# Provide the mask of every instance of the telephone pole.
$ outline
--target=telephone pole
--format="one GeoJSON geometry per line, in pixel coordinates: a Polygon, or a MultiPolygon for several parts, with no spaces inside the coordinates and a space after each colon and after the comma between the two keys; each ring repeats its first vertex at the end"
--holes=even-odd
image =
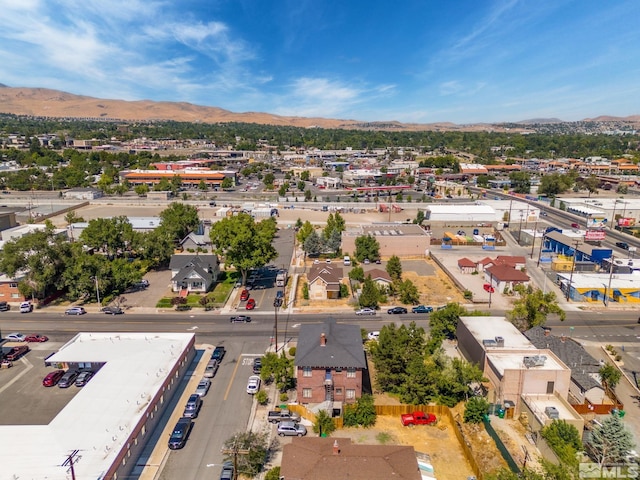
{"type": "Polygon", "coordinates": [[[569,284],[568,285],[566,295],[566,300],[569,301],[570,299],[570,292],[572,283],[572,279],[576,263],[577,249],[580,244],[580,242],[576,240],[574,243],[574,249],[572,263],[570,274],[569,284]]]}
{"type": "Polygon", "coordinates": [[[233,443],[230,448],[224,448],[220,451],[226,455],[233,455],[233,465],[234,469],[233,480],[238,480],[238,455],[247,455],[251,452],[249,449],[243,449],[238,446],[238,433],[234,437],[233,443]]]}

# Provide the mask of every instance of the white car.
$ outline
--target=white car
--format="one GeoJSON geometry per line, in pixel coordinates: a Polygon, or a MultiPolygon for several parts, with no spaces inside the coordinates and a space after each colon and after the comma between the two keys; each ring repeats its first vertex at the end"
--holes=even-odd
{"type": "Polygon", "coordinates": [[[365,307],[355,312],[356,315],[376,315],[376,310],[372,308],[365,307]]]}
{"type": "Polygon", "coordinates": [[[259,391],[260,387],[261,381],[260,377],[256,375],[253,375],[249,377],[246,391],[248,392],[246,393],[253,395],[257,393],[259,391]]]}
{"type": "Polygon", "coordinates": [[[33,308],[32,304],[30,302],[26,301],[20,304],[20,313],[28,313],[32,312],[33,308]]]}
{"type": "Polygon", "coordinates": [[[203,378],[199,383],[194,393],[202,397],[206,396],[211,385],[211,381],[207,378],[203,378]]]}
{"type": "Polygon", "coordinates": [[[14,332],[15,333],[11,333],[6,336],[6,340],[18,342],[24,342],[26,338],[26,336],[25,335],[20,333],[14,332]]]}
{"type": "Polygon", "coordinates": [[[371,331],[373,332],[369,332],[367,336],[368,340],[376,340],[376,342],[379,338],[380,332],[378,331],[371,331]]]}

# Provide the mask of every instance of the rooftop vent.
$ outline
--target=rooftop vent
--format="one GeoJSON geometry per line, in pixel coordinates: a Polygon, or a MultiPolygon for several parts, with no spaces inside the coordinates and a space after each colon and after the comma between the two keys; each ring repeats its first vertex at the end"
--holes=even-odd
{"type": "Polygon", "coordinates": [[[505,345],[504,337],[498,336],[495,337],[496,346],[499,347],[504,347],[505,345]]]}
{"type": "Polygon", "coordinates": [[[526,368],[530,368],[535,367],[544,366],[547,359],[547,357],[543,355],[536,355],[534,356],[525,356],[523,360],[523,363],[526,368]]]}

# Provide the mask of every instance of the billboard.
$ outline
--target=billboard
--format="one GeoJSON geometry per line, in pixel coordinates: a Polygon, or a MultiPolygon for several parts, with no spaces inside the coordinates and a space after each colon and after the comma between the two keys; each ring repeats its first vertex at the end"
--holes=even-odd
{"type": "Polygon", "coordinates": [[[618,226],[621,227],[630,227],[635,225],[636,221],[634,218],[630,218],[626,217],[628,218],[618,218],[618,226]]]}
{"type": "Polygon", "coordinates": [[[588,229],[602,229],[606,227],[607,225],[607,219],[603,217],[589,217],[587,220],[587,224],[586,224],[588,229]]]}
{"type": "Polygon", "coordinates": [[[589,230],[585,232],[584,240],[589,241],[600,241],[605,240],[606,234],[606,232],[602,230],[589,230]]]}

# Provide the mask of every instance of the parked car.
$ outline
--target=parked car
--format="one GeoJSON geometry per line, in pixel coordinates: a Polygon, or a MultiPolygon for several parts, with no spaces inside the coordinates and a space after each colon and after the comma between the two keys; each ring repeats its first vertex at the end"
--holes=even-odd
{"type": "Polygon", "coordinates": [[[78,387],[82,387],[84,386],[90,381],[94,374],[92,371],[83,371],[78,374],[78,375],[75,381],[75,386],[78,387]]]}
{"type": "Polygon", "coordinates": [[[193,425],[193,422],[191,418],[187,418],[181,417],[178,421],[173,429],[168,443],[168,447],[173,450],[183,448],[186,442],[193,425]]]}
{"type": "Polygon", "coordinates": [[[247,301],[249,298],[250,294],[248,290],[247,289],[243,289],[240,296],[240,301],[247,301]]]}
{"type": "Polygon", "coordinates": [[[360,309],[355,312],[356,315],[376,315],[376,310],[372,308],[366,307],[361,309],[360,309]]]}
{"type": "Polygon", "coordinates": [[[5,355],[6,360],[12,362],[17,360],[28,352],[29,352],[30,348],[26,345],[21,345],[19,346],[13,347],[10,352],[5,355]]]}
{"type": "Polygon", "coordinates": [[[401,414],[401,421],[402,425],[406,426],[423,425],[430,425],[436,423],[436,416],[432,414],[419,411],[408,414],[401,414]]]}
{"type": "Polygon", "coordinates": [[[370,264],[370,260],[368,259],[364,259],[363,263],[366,265],[369,265],[370,264]]]}
{"type": "Polygon", "coordinates": [[[367,334],[367,339],[370,340],[376,340],[376,342],[379,338],[380,332],[378,331],[372,331],[367,334]]]}
{"type": "Polygon", "coordinates": [[[235,470],[232,462],[228,461],[223,464],[222,469],[220,476],[220,480],[234,480],[234,478],[235,470]]]}
{"type": "Polygon", "coordinates": [[[253,373],[257,375],[259,375],[261,371],[262,365],[262,357],[257,357],[259,358],[254,358],[252,368],[253,373]]]}
{"type": "Polygon", "coordinates": [[[301,418],[298,414],[287,409],[281,409],[279,410],[273,410],[268,412],[268,421],[271,423],[279,423],[283,421],[299,422],[301,418]]]}
{"type": "Polygon", "coordinates": [[[27,336],[26,335],[25,341],[28,342],[40,343],[48,341],[48,337],[44,335],[36,334],[32,334],[27,336]]]}
{"type": "Polygon", "coordinates": [[[233,323],[247,323],[251,322],[251,317],[246,315],[237,315],[239,316],[234,316],[230,317],[230,322],[233,323]]]}
{"type": "Polygon", "coordinates": [[[255,309],[256,305],[255,299],[251,298],[247,301],[246,306],[246,310],[251,310],[255,309]]]}
{"type": "Polygon", "coordinates": [[[8,334],[5,338],[7,339],[6,340],[18,342],[23,342],[26,340],[26,336],[24,334],[15,332],[8,334]]]}
{"type": "Polygon", "coordinates": [[[629,246],[628,243],[624,242],[616,242],[615,245],[620,248],[625,250],[629,250],[629,246]]]}
{"type": "Polygon", "coordinates": [[[32,312],[33,308],[32,304],[30,302],[26,301],[20,304],[20,313],[28,313],[32,312]]]}
{"type": "Polygon", "coordinates": [[[249,377],[246,390],[248,394],[253,395],[257,393],[259,391],[260,387],[261,381],[260,377],[256,375],[253,375],[249,377]]]}
{"type": "Polygon", "coordinates": [[[221,362],[223,358],[226,353],[226,350],[224,346],[216,346],[212,354],[211,359],[214,360],[221,362]]]}
{"type": "Polygon", "coordinates": [[[420,305],[412,308],[412,313],[429,313],[433,312],[433,307],[429,306],[420,305]]]}
{"type": "Polygon", "coordinates": [[[72,307],[66,310],[65,311],[65,315],[81,315],[86,314],[86,310],[82,307],[72,307]]]}
{"type": "Polygon", "coordinates": [[[285,421],[279,423],[277,431],[279,436],[298,436],[300,437],[306,435],[307,431],[305,426],[301,424],[290,421],[285,421]]]}
{"type": "Polygon", "coordinates": [[[58,387],[63,388],[67,388],[71,386],[75,381],[78,375],[78,372],[74,370],[68,370],[62,377],[59,381],[58,383],[58,387]]]}
{"type": "Polygon", "coordinates": [[[200,395],[193,393],[195,394],[191,394],[184,408],[183,417],[192,418],[196,418],[198,415],[202,405],[202,399],[200,395]]]}
{"type": "Polygon", "coordinates": [[[405,314],[407,313],[407,309],[403,307],[394,307],[387,310],[388,315],[389,314],[405,314]]]}
{"type": "Polygon", "coordinates": [[[490,293],[494,293],[495,291],[494,287],[487,283],[486,282],[483,286],[483,289],[488,292],[490,293]]]}
{"type": "Polygon", "coordinates": [[[277,296],[274,300],[274,304],[273,302],[274,307],[280,308],[283,304],[283,298],[277,298],[277,296]]]}
{"type": "Polygon", "coordinates": [[[207,378],[202,378],[197,387],[194,393],[202,397],[206,396],[211,385],[211,381],[207,378]]]}
{"type": "Polygon", "coordinates": [[[106,314],[115,315],[124,314],[124,312],[121,307],[113,306],[106,306],[101,309],[101,313],[102,312],[106,314]]]}
{"type": "Polygon", "coordinates": [[[10,307],[9,303],[5,301],[1,301],[0,304],[0,311],[9,311],[10,309],[10,307]]]}
{"type": "Polygon", "coordinates": [[[218,360],[210,360],[205,368],[205,370],[203,376],[206,378],[213,378],[217,372],[218,368],[219,368],[219,364],[218,360]]]}
{"type": "Polygon", "coordinates": [[[45,376],[42,382],[43,386],[48,387],[50,387],[55,386],[64,375],[65,374],[64,370],[54,370],[45,376]]]}
{"type": "Polygon", "coordinates": [[[574,229],[579,229],[580,227],[578,223],[571,223],[571,227],[574,229]]]}

